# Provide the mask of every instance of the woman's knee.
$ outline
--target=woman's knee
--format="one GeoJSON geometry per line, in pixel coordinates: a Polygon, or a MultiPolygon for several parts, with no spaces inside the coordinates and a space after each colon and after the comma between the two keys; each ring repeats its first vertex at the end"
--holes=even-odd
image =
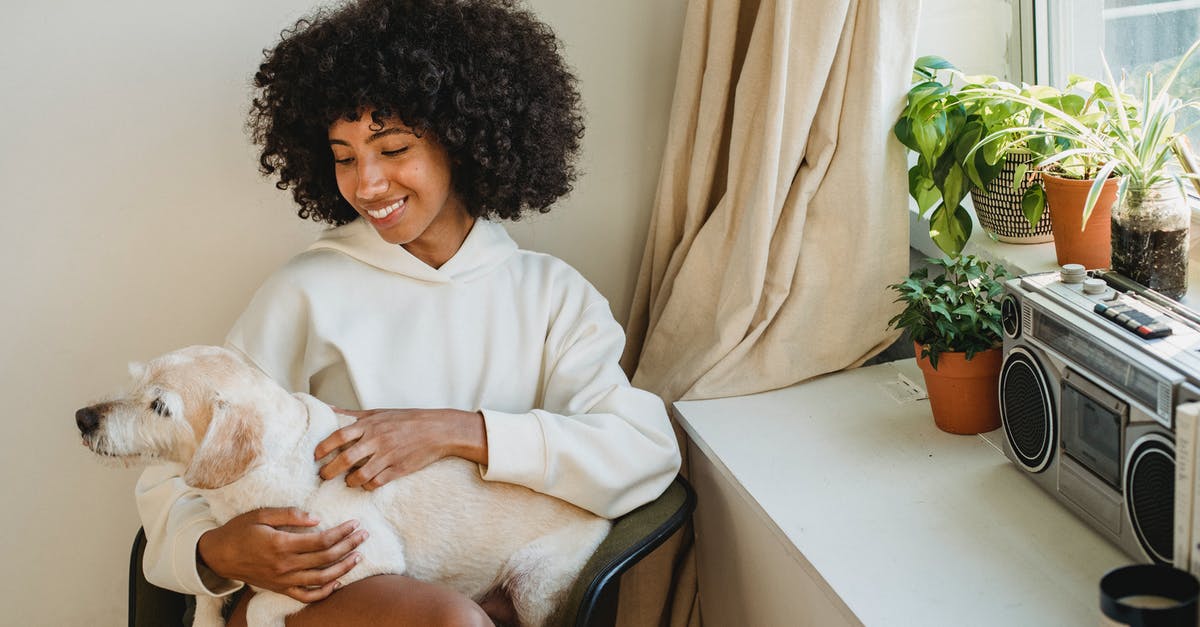
{"type": "Polygon", "coordinates": [[[439,608],[441,614],[438,618],[438,625],[451,625],[465,627],[494,627],[495,624],[480,606],[468,598],[460,595],[458,599],[439,608]]]}

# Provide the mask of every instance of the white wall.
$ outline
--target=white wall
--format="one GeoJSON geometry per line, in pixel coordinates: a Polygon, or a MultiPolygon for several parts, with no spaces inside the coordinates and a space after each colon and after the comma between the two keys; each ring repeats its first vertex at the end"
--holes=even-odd
{"type": "Polygon", "coordinates": [[[917,43],[917,56],[933,54],[945,58],[965,72],[973,74],[988,74],[1017,79],[1016,70],[1010,70],[1018,60],[1019,38],[1013,34],[1018,29],[1014,27],[1013,4],[1021,0],[922,0],[917,43]]]}
{"type": "MultiPolygon", "coordinates": [[[[0,329],[0,396],[6,400],[0,469],[4,510],[0,547],[6,566],[0,576],[0,624],[29,626],[124,625],[127,552],[137,522],[131,493],[136,471],[102,468],[79,443],[72,412],[122,384],[127,364],[191,343],[218,343],[255,288],[270,271],[311,240],[317,228],[295,219],[288,196],[257,175],[253,149],[242,130],[251,74],[280,31],[315,4],[315,0],[210,0],[199,2],[156,0],[18,0],[7,2],[0,25],[0,234],[0,329]]],[[[552,213],[512,228],[522,245],[557,254],[577,266],[610,298],[617,317],[624,321],[645,236],[673,86],[685,0],[534,1],[530,4],[557,29],[581,81],[589,125],[581,180],[572,196],[552,213]]]]}

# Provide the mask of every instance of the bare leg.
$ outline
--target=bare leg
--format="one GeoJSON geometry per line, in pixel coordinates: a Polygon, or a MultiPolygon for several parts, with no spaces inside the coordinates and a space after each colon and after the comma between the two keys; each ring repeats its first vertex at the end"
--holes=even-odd
{"type": "MultiPolygon", "coordinates": [[[[303,610],[287,619],[287,627],[414,627],[450,625],[468,627],[491,627],[493,623],[479,606],[470,599],[449,588],[399,575],[378,575],[351,583],[322,601],[308,606],[303,610]]],[[[246,606],[253,593],[247,593],[239,600],[227,627],[246,627],[246,606]]]]}

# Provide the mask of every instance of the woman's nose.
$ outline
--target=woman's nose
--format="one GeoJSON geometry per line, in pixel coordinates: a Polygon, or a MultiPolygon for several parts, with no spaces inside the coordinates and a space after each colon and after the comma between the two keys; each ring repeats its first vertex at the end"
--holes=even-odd
{"type": "Polygon", "coordinates": [[[388,181],[381,168],[375,164],[365,161],[359,165],[358,182],[356,193],[357,197],[362,200],[373,200],[385,195],[388,187],[388,181]]]}

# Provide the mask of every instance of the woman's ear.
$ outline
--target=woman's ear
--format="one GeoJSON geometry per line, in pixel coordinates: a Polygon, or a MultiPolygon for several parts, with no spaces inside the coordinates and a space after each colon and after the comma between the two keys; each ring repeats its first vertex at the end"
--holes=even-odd
{"type": "Polygon", "coordinates": [[[212,402],[212,418],[204,435],[183,476],[184,483],[192,487],[202,489],[216,489],[232,483],[245,475],[262,452],[262,431],[260,419],[252,410],[244,406],[231,404],[219,399],[212,402]]]}

